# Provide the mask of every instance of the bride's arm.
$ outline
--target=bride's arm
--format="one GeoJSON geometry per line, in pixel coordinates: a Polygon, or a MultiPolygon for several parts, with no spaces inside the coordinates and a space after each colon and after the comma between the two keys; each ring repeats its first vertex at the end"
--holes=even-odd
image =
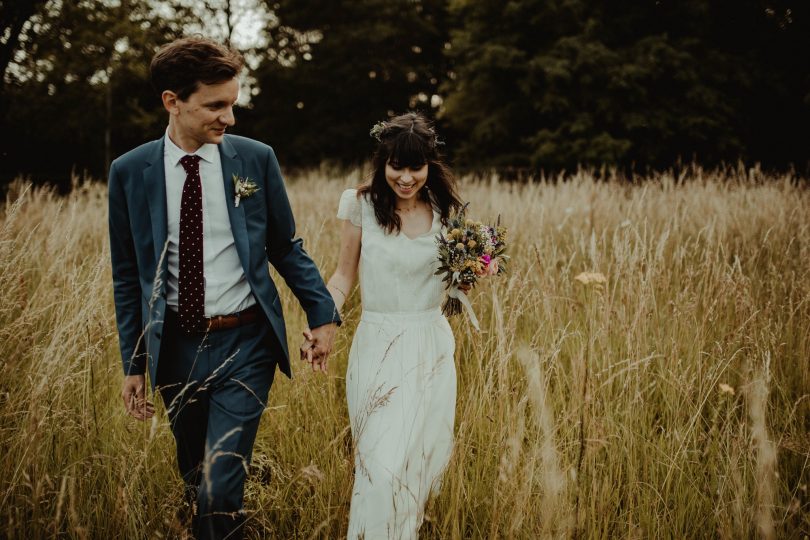
{"type": "Polygon", "coordinates": [[[339,258],[337,268],[327,284],[327,288],[331,294],[337,310],[341,312],[343,304],[350,293],[357,277],[360,253],[362,229],[345,219],[342,226],[339,258]]]}

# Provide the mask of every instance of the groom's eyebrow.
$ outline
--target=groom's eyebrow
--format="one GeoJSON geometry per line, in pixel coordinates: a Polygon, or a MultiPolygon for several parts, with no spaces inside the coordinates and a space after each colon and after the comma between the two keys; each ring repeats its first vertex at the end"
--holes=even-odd
{"type": "Polygon", "coordinates": [[[222,107],[228,105],[228,102],[225,100],[218,100],[216,101],[212,101],[203,103],[203,106],[210,107],[222,107]]]}

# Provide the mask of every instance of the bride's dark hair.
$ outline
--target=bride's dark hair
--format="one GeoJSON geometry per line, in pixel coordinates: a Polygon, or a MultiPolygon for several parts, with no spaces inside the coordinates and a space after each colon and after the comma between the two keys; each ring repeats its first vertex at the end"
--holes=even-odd
{"type": "Polygon", "coordinates": [[[420,169],[426,162],[428,166],[428,176],[424,187],[417,194],[420,200],[428,202],[434,206],[440,214],[442,223],[446,226],[451,210],[461,208],[461,202],[457,194],[455,178],[436,147],[442,143],[438,139],[432,126],[424,116],[418,113],[412,112],[392,118],[384,122],[378,122],[371,130],[370,134],[378,140],[379,144],[373,156],[373,174],[371,181],[358,189],[359,195],[367,196],[373,206],[378,224],[388,232],[400,232],[402,222],[396,212],[396,195],[386,181],[385,168],[388,163],[398,168],[420,169]]]}

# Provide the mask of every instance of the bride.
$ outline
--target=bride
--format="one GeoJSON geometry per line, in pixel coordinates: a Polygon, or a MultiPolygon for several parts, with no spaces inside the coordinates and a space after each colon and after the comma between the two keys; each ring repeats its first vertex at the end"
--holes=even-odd
{"type": "Polygon", "coordinates": [[[438,155],[436,134],[422,114],[410,113],[376,124],[370,133],[380,141],[373,159],[374,172],[370,183],[342,193],[337,216],[343,221],[338,267],[327,286],[340,310],[359,273],[362,313],[350,350],[346,382],[346,392],[354,447],[355,475],[348,530],[348,539],[416,538],[429,493],[437,491],[452,451],[456,392],[455,343],[451,329],[440,308],[445,291],[440,277],[433,274],[438,267],[435,238],[453,210],[461,207],[452,173],[438,155]]]}

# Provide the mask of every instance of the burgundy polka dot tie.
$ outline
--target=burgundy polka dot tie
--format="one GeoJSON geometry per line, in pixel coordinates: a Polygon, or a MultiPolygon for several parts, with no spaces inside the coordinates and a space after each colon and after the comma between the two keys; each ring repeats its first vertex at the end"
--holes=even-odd
{"type": "Polygon", "coordinates": [[[196,155],[186,155],[180,161],[187,174],[183,188],[181,202],[180,222],[178,295],[180,326],[182,330],[190,332],[199,330],[203,326],[204,313],[205,286],[203,268],[203,238],[202,189],[199,168],[200,157],[196,155]]]}

